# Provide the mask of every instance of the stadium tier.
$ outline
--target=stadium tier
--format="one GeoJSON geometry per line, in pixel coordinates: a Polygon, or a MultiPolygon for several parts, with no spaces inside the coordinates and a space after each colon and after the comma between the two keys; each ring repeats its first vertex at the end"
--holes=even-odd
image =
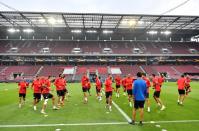
{"type": "Polygon", "coordinates": [[[198,52],[199,50],[199,44],[198,44],[194,42],[144,42],[137,42],[131,41],[133,42],[121,41],[85,41],[87,42],[81,41],[29,41],[22,41],[18,40],[16,41],[6,40],[4,41],[0,41],[0,53],[34,53],[32,54],[41,53],[63,53],[67,54],[74,53],[76,52],[71,52],[76,48],[80,49],[80,53],[89,54],[97,54],[106,53],[103,49],[107,48],[111,50],[110,54],[193,54],[198,52]],[[47,48],[48,52],[46,52],[42,50],[46,48],[47,48]]]}
{"type": "Polygon", "coordinates": [[[59,75],[60,74],[64,73],[69,81],[79,81],[84,73],[89,74],[98,74],[104,78],[108,75],[108,73],[112,74],[114,76],[118,74],[122,75],[126,75],[131,74],[135,76],[137,72],[143,72],[148,74],[149,75],[161,73],[165,73],[166,74],[166,78],[171,79],[175,79],[179,78],[181,74],[185,73],[192,74],[194,79],[198,79],[199,77],[199,66],[190,65],[180,66],[170,66],[166,65],[160,66],[152,66],[140,65],[142,66],[134,65],[127,65],[107,66],[103,65],[103,66],[94,65],[90,65],[72,66],[67,66],[61,65],[63,66],[4,66],[0,67],[0,79],[1,81],[8,80],[18,80],[23,77],[32,80],[36,75],[41,76],[50,76],[48,75],[54,76],[54,77],[59,75]],[[113,69],[111,73],[111,68],[113,68],[119,70],[119,74],[118,71],[114,72],[113,69]]]}

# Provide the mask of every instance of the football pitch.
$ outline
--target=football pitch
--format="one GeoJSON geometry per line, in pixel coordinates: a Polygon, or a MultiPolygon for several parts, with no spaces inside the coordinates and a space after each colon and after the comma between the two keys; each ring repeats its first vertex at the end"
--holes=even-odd
{"type": "MultiPolygon", "coordinates": [[[[175,82],[165,82],[162,88],[161,98],[166,107],[165,111],[160,111],[160,109],[155,103],[152,96],[153,92],[153,88],[150,92],[151,110],[149,114],[145,108],[144,121],[145,122],[143,126],[136,125],[132,125],[128,124],[128,120],[132,117],[132,108],[129,107],[128,103],[127,96],[123,96],[123,92],[121,88],[120,98],[116,98],[113,92],[113,98],[114,104],[112,108],[112,112],[109,112],[105,107],[105,98],[103,94],[103,100],[99,102],[96,98],[95,94],[95,88],[92,84],[91,93],[93,95],[88,97],[88,104],[83,104],[83,95],[80,83],[69,83],[67,86],[71,96],[68,101],[65,102],[65,106],[58,110],[52,110],[51,100],[48,101],[47,111],[47,116],[40,113],[41,108],[43,101],[40,102],[37,107],[37,111],[34,111],[32,106],[33,98],[31,89],[27,90],[26,104],[20,109],[18,107],[18,91],[16,83],[0,83],[0,130],[5,131],[12,131],[16,130],[21,131],[47,131],[64,130],[77,131],[75,130],[84,131],[105,131],[110,130],[119,131],[123,130],[126,131],[130,130],[137,131],[188,131],[195,131],[199,130],[199,82],[191,82],[192,91],[186,99],[185,98],[184,106],[179,106],[177,103],[178,92],[177,91],[177,86],[175,82]]],[[[56,96],[55,89],[51,92],[56,96]]],[[[137,121],[139,121],[139,117],[137,117],[137,121]]]]}

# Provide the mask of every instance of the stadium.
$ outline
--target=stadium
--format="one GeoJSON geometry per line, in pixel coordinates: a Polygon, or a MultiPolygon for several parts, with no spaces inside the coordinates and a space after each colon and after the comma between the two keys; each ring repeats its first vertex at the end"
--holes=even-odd
{"type": "Polygon", "coordinates": [[[0,11],[0,107],[0,130],[86,130],[104,130],[167,131],[179,131],[184,130],[195,131],[199,129],[198,103],[199,99],[198,95],[199,65],[199,16],[177,15],[159,15],[137,14],[87,13],[45,12],[15,11],[0,11]],[[115,88],[115,79],[118,75],[122,78],[129,75],[136,78],[137,72],[145,73],[152,83],[151,74],[160,75],[164,76],[164,83],[161,88],[161,98],[167,109],[161,111],[153,98],[153,85],[150,89],[150,96],[151,110],[149,113],[144,106],[144,126],[139,126],[139,113],[136,117],[136,125],[129,124],[132,118],[132,109],[135,107],[129,107],[128,98],[123,92],[123,87],[120,88],[120,97],[113,91],[112,111],[106,109],[106,99],[104,93],[105,89],[105,85],[102,86],[102,101],[97,101],[95,88],[96,76],[100,76],[103,84],[110,74],[113,78],[113,82],[112,87],[115,88]],[[62,107],[58,110],[51,110],[51,100],[49,100],[46,110],[47,114],[41,114],[40,111],[45,100],[41,100],[37,107],[37,111],[33,111],[33,94],[30,86],[36,77],[52,77],[51,88],[51,92],[57,101],[56,85],[53,84],[60,73],[65,76],[67,90],[70,94],[62,107]],[[191,80],[191,92],[185,98],[183,106],[177,105],[178,93],[178,86],[176,82],[180,78],[182,74],[188,75],[191,80]],[[29,88],[27,89],[26,102],[23,106],[19,108],[18,84],[25,79],[29,84],[29,88]],[[83,75],[86,75],[91,83],[91,93],[88,97],[88,104],[83,103],[83,96],[81,83],[83,75]]]}

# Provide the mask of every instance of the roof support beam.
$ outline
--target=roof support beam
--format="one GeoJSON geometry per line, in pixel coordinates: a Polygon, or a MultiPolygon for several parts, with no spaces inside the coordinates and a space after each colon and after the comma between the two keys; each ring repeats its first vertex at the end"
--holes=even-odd
{"type": "Polygon", "coordinates": [[[1,13],[0,12],[0,16],[4,19],[11,24],[13,25],[11,26],[17,26],[22,27],[14,21],[13,21],[9,18],[8,18],[4,15],[1,13]]]}
{"type": "Polygon", "coordinates": [[[186,22],[182,25],[177,26],[175,29],[178,29],[176,28],[181,27],[181,29],[185,27],[191,23],[197,20],[199,17],[196,17],[191,20],[186,22]]]}
{"type": "MultiPolygon", "coordinates": [[[[165,27],[164,29],[167,29],[171,25],[180,19],[181,17],[178,17],[172,21],[173,21],[169,22],[169,24],[166,27],[164,26],[163,27],[165,27]]],[[[161,27],[162,28],[162,27],[161,27]]]]}
{"type": "Polygon", "coordinates": [[[64,21],[66,28],[67,29],[71,30],[70,29],[70,28],[63,14],[62,13],[62,18],[64,21]]]}
{"type": "Polygon", "coordinates": [[[149,29],[150,30],[155,23],[156,25],[156,21],[157,22],[163,17],[161,16],[160,16],[148,26],[144,29],[149,29]]]}

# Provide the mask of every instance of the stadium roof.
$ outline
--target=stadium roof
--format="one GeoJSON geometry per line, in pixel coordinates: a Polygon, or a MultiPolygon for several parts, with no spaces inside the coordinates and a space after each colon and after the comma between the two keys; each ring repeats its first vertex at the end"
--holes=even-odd
{"type": "Polygon", "coordinates": [[[55,28],[58,27],[70,29],[126,29],[130,28],[135,29],[158,30],[160,29],[163,30],[175,30],[175,29],[179,30],[183,29],[184,30],[199,30],[199,16],[185,16],[163,15],[155,15],[133,14],[109,14],[87,13],[74,13],[52,12],[28,12],[6,11],[0,11],[0,28],[3,27],[9,27],[28,28],[26,27],[33,28],[51,27],[55,28]]]}

